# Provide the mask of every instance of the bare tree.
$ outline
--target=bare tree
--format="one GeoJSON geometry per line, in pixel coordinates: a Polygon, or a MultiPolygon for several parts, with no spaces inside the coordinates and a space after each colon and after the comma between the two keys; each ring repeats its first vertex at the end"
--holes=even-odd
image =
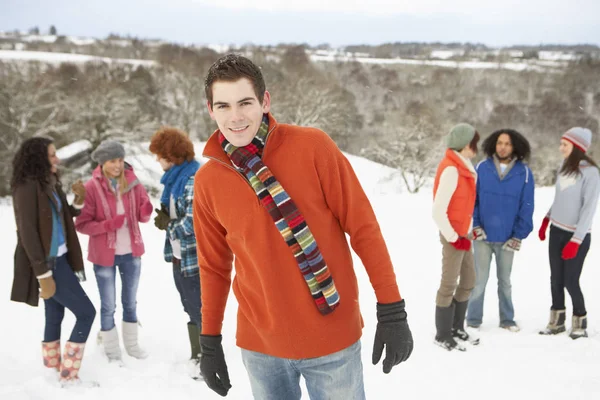
{"type": "Polygon", "coordinates": [[[432,126],[424,121],[417,121],[414,125],[396,128],[395,133],[392,137],[374,142],[362,151],[363,155],[373,160],[397,169],[409,193],[416,193],[425,186],[434,174],[444,148],[441,138],[432,131],[432,126]]]}
{"type": "MultiPolygon", "coordinates": [[[[5,183],[10,173],[12,157],[24,140],[33,136],[40,136],[52,134],[54,136],[68,132],[71,122],[65,118],[65,98],[58,89],[57,83],[51,79],[38,64],[31,64],[26,68],[13,64],[0,64],[0,179],[5,183]]],[[[0,195],[7,194],[8,187],[7,183],[0,186],[0,195]]]]}

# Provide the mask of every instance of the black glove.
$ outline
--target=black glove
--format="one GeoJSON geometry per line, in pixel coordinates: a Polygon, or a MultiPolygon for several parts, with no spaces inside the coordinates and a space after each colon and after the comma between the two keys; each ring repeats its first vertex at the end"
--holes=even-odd
{"type": "Polygon", "coordinates": [[[377,365],[382,355],[385,344],[386,350],[386,355],[383,364],[383,372],[387,374],[396,365],[408,359],[412,353],[413,347],[413,340],[411,332],[406,319],[407,315],[405,311],[405,303],[403,299],[402,301],[389,304],[383,304],[377,303],[377,316],[378,322],[375,335],[372,358],[373,365],[377,365]]]}
{"type": "Polygon", "coordinates": [[[221,396],[225,397],[232,386],[230,383],[227,366],[225,360],[223,349],[221,344],[222,336],[200,335],[200,347],[201,351],[200,366],[200,370],[203,378],[209,388],[221,396]]]}
{"type": "Polygon", "coordinates": [[[161,205],[161,209],[154,209],[157,214],[155,218],[154,219],[154,223],[157,228],[161,230],[166,230],[171,219],[169,213],[164,206],[165,205],[161,205]]]}

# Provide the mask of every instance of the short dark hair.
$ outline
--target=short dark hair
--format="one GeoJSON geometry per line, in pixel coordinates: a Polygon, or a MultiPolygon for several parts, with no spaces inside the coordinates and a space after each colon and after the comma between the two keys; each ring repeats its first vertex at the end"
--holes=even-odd
{"type": "Polygon", "coordinates": [[[53,143],[53,139],[46,137],[33,137],[24,141],[14,156],[12,163],[13,170],[11,180],[11,189],[14,189],[18,186],[24,183],[29,179],[35,180],[43,186],[49,185],[51,173],[51,166],[48,155],[48,147],[53,143]]]}
{"type": "Polygon", "coordinates": [[[252,83],[257,98],[262,104],[266,87],[262,73],[259,67],[247,58],[240,55],[232,54],[227,54],[219,59],[210,67],[205,80],[205,94],[212,109],[213,104],[213,99],[212,86],[215,82],[222,81],[234,82],[243,78],[247,78],[252,83]]]}
{"type": "Polygon", "coordinates": [[[480,134],[476,131],[474,136],[472,140],[470,142],[468,146],[470,147],[473,152],[477,153],[478,151],[478,143],[480,139],[480,134]]]}
{"type": "Polygon", "coordinates": [[[496,151],[496,146],[499,136],[503,134],[507,134],[510,137],[513,148],[513,155],[519,160],[527,160],[531,153],[531,148],[529,142],[522,134],[515,130],[511,129],[501,129],[495,131],[485,139],[482,145],[483,150],[488,157],[492,157],[496,151]]]}

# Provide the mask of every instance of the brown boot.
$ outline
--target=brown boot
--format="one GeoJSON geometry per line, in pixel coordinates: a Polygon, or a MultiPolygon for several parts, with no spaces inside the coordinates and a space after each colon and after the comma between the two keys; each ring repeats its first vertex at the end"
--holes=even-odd
{"type": "Polygon", "coordinates": [[[83,356],[85,345],[85,343],[74,343],[68,341],[65,345],[62,362],[60,366],[60,378],[61,382],[75,381],[79,380],[78,374],[83,356]]]}
{"type": "Polygon", "coordinates": [[[587,332],[587,316],[578,316],[572,315],[572,328],[569,336],[573,339],[576,339],[584,337],[588,337],[587,332]]]}
{"type": "Polygon", "coordinates": [[[550,318],[549,322],[544,330],[540,331],[539,334],[544,335],[552,335],[560,333],[566,330],[565,326],[566,312],[564,309],[560,310],[555,310],[551,309],[550,318]]]}
{"type": "Polygon", "coordinates": [[[53,368],[60,372],[61,351],[60,348],[60,339],[52,342],[42,342],[42,347],[43,361],[44,365],[48,368],[53,368]]]}

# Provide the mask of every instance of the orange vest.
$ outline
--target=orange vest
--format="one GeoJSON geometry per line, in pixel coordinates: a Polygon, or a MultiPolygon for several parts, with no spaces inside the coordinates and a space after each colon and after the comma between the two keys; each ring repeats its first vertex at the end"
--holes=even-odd
{"type": "Polygon", "coordinates": [[[439,183],[440,177],[444,169],[448,167],[456,167],[459,175],[457,187],[449,203],[447,212],[450,223],[453,228],[459,236],[466,237],[470,228],[476,197],[476,183],[474,175],[467,167],[457,154],[449,148],[438,167],[434,183],[434,199],[436,194],[439,183]]]}

